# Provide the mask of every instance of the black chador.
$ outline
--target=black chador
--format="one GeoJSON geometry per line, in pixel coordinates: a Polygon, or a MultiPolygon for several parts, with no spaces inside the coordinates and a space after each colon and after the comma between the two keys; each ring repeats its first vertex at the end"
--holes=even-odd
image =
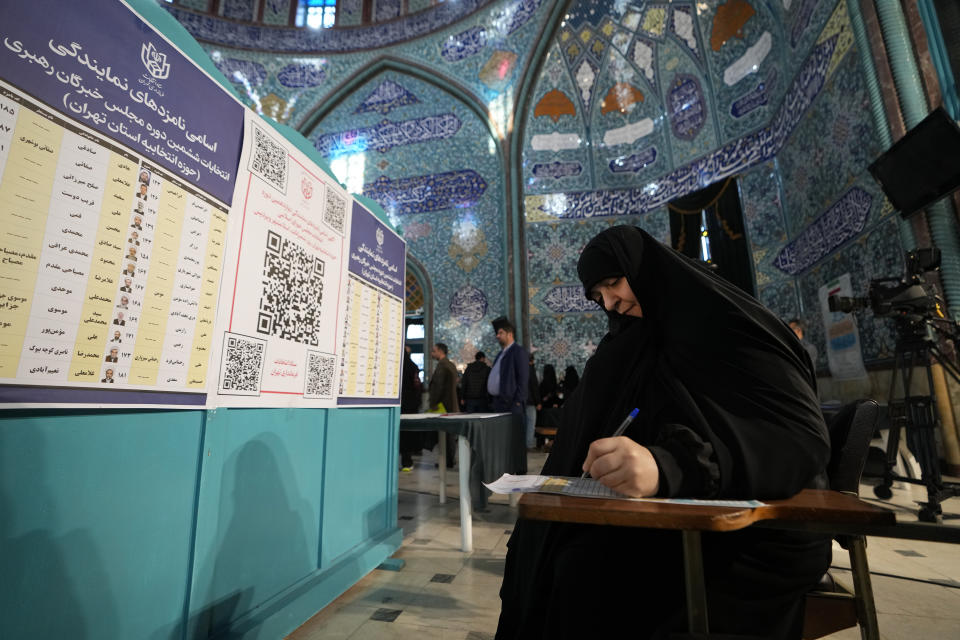
{"type": "MultiPolygon", "coordinates": [[[[730,499],[771,499],[789,497],[804,488],[825,488],[829,438],[815,391],[816,379],[808,355],[787,326],[754,299],[697,263],[665,247],[639,228],[622,226],[605,230],[586,245],[577,266],[587,295],[600,280],[625,276],[642,310],[642,319],[608,312],[609,330],[586,365],[581,382],[565,404],[557,438],[543,474],[579,477],[591,441],[609,436],[635,406],[641,412],[624,434],[651,451],[659,469],[659,496],[730,499]]],[[[659,638],[686,627],[680,532],[632,528],[519,521],[508,544],[498,639],[613,637],[659,638]]],[[[769,638],[800,638],[804,593],[817,582],[829,565],[832,551],[827,537],[772,530],[752,529],[702,536],[711,631],[769,638]]]]}

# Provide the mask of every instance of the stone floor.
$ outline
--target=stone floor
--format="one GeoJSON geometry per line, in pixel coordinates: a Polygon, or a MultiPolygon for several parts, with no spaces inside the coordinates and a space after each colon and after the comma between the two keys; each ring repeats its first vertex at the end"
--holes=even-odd
{"type": "MultiPolygon", "coordinates": [[[[437,504],[439,478],[433,457],[425,452],[411,472],[399,473],[399,523],[404,533],[402,545],[393,557],[403,559],[405,566],[399,571],[376,569],[290,635],[290,640],[368,640],[391,639],[432,640],[486,640],[494,637],[500,608],[498,593],[502,576],[507,540],[517,516],[504,496],[492,496],[488,510],[473,515],[474,551],[466,554],[460,550],[459,504],[456,473],[447,473],[447,504],[437,504]]],[[[883,640],[960,640],[960,547],[944,544],[870,537],[867,548],[883,640]]],[[[895,508],[899,519],[916,520],[914,501],[925,499],[925,490],[918,486],[896,484],[891,501],[874,500],[872,486],[862,485],[861,497],[895,508]]],[[[833,574],[839,583],[850,586],[848,554],[835,544],[833,574]]],[[[960,516],[960,497],[943,502],[944,514],[960,516]]],[[[854,627],[828,637],[834,640],[859,640],[859,630],[854,627]]],[[[529,468],[532,473],[541,468],[546,454],[530,453],[529,468]]],[[[954,526],[960,526],[960,520],[947,520],[954,526]]]]}

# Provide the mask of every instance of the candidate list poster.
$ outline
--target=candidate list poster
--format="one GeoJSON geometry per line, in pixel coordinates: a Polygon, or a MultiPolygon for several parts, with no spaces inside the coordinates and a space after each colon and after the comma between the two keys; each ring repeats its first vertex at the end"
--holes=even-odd
{"type": "Polygon", "coordinates": [[[220,407],[335,407],[338,378],[338,313],[345,267],[350,197],[345,190],[255,113],[248,111],[240,168],[228,233],[229,238],[216,341],[217,385],[210,401],[220,407]]]}
{"type": "Polygon", "coordinates": [[[121,3],[96,0],[89,3],[24,3],[9,6],[0,36],[0,283],[0,406],[195,406],[204,405],[229,205],[242,132],[242,106],[121,3]],[[218,113],[215,121],[200,112],[209,109],[218,113]]]}
{"type": "Polygon", "coordinates": [[[342,354],[340,362],[340,383],[338,405],[399,405],[404,323],[405,243],[402,238],[360,204],[354,202],[351,223],[349,258],[342,317],[342,354]]]}

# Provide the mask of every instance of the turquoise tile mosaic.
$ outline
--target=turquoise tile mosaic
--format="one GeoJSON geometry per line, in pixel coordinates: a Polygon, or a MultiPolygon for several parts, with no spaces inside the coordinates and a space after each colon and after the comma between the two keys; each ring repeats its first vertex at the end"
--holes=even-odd
{"type": "MultiPolygon", "coordinates": [[[[591,188],[549,189],[550,182],[533,173],[534,166],[547,166],[552,156],[556,173],[569,172],[560,164],[574,160],[568,151],[531,150],[533,135],[559,132],[546,118],[528,113],[524,144],[525,207],[530,311],[534,337],[544,341],[554,329],[570,340],[569,318],[588,313],[569,286],[576,255],[588,233],[580,223],[610,216],[626,216],[662,208],[664,203],[730,175],[740,174],[739,187],[759,298],[781,317],[805,316],[825,355],[815,289],[846,267],[859,278],[870,261],[888,265],[878,255],[900,252],[896,227],[885,223],[890,207],[864,170],[879,151],[870,121],[863,77],[843,2],[800,2],[785,12],[781,3],[702,3],[695,12],[688,4],[607,5],[607,19],[590,12],[596,3],[576,3],[556,37],[537,84],[534,105],[555,88],[571,94],[578,114],[561,116],[591,149],[591,188]],[[595,98],[620,81],[648,89],[640,108],[655,125],[645,137],[659,153],[634,160],[635,166],[652,160],[633,177],[616,182],[602,168],[603,137],[634,120],[620,111],[601,112],[594,101],[588,118],[578,118],[586,93],[595,98]],[[596,73],[582,64],[601,51],[596,73]],[[606,48],[594,45],[605,37],[606,48]]],[[[863,317],[864,355],[869,359],[886,355],[890,331],[863,317]]],[[[661,238],[669,239],[668,216],[662,212],[661,238]]],[[[585,341],[567,353],[582,352],[585,341]]]]}
{"type": "Polygon", "coordinates": [[[881,148],[873,123],[865,80],[854,45],[840,62],[824,89],[821,97],[804,115],[793,134],[778,156],[783,180],[791,185],[784,195],[788,229],[792,237],[806,227],[830,204],[843,189],[855,179],[866,174],[866,166],[879,155],[881,148]]]}
{"type": "Polygon", "coordinates": [[[415,13],[421,11],[430,7],[435,4],[435,0],[407,0],[407,13],[415,13]]]}
{"type": "Polygon", "coordinates": [[[783,6],[779,3],[753,3],[749,8],[749,17],[745,22],[730,20],[720,22],[717,17],[723,10],[716,3],[705,3],[698,14],[700,26],[707,26],[702,50],[708,67],[707,80],[711,83],[717,106],[717,120],[724,138],[741,135],[767,122],[771,116],[780,96],[784,93],[786,81],[792,76],[789,68],[785,68],[786,50],[782,26],[783,6]]]}
{"type": "MultiPolygon", "coordinates": [[[[529,61],[530,52],[541,30],[550,3],[533,0],[501,0],[448,27],[439,30],[430,36],[387,47],[388,41],[373,41],[379,48],[369,51],[357,51],[347,54],[302,54],[276,53],[259,49],[249,50],[215,44],[194,33],[214,61],[219,64],[248,65],[251,72],[238,75],[234,67],[228,76],[246,103],[261,113],[302,130],[310,131],[313,127],[312,114],[344,82],[365,72],[374,61],[385,57],[424,68],[437,75],[438,81],[460,86],[486,105],[504,131],[513,117],[511,110],[514,100],[512,85],[529,61]],[[483,29],[484,45],[473,52],[459,35],[471,29],[483,29]],[[453,63],[445,57],[452,51],[461,52],[453,63]]],[[[463,3],[442,3],[435,8],[417,13],[425,16],[441,6],[463,3]]],[[[333,30],[324,31],[357,34],[357,29],[333,30]]],[[[416,15],[390,23],[395,24],[415,19],[416,15]]],[[[354,47],[361,47],[363,40],[354,40],[354,47]]],[[[281,31],[303,32],[299,29],[285,29],[281,31]]],[[[229,32],[237,31],[235,23],[229,32]]],[[[248,28],[263,31],[268,28],[248,28]]],[[[191,18],[186,25],[190,30],[191,18]]]]}
{"type": "MultiPolygon", "coordinates": [[[[256,109],[300,129],[333,159],[363,152],[363,170],[355,186],[381,201],[409,242],[410,251],[429,271],[434,292],[435,338],[452,346],[456,361],[470,361],[476,348],[497,352],[488,320],[508,310],[505,175],[516,175],[521,181],[522,210],[528,330],[525,340],[543,354],[538,362],[581,367],[605,331],[606,320],[583,300],[575,275],[575,261],[583,244],[605,226],[627,222],[641,225],[663,241],[670,240],[666,202],[736,174],[759,298],[781,317],[804,316],[825,366],[825,347],[816,291],[828,279],[849,271],[856,284],[901,272],[902,251],[891,207],[864,168],[880,151],[871,119],[865,83],[844,0],[625,2],[621,0],[577,0],[569,4],[556,33],[541,33],[555,3],[538,0],[466,0],[429,7],[409,1],[406,16],[373,26],[306,34],[302,30],[238,29],[226,21],[176,13],[256,109]],[[539,68],[525,98],[526,113],[512,114],[523,72],[530,64],[539,68]],[[520,158],[503,158],[501,135],[521,135],[520,158]],[[547,38],[540,61],[530,59],[541,38],[547,38]]],[[[888,356],[894,343],[891,326],[865,312],[858,315],[866,360],[888,356]]],[[[386,0],[372,5],[391,12],[398,3],[386,0]]]]}
{"type": "Polygon", "coordinates": [[[248,22],[252,21],[257,17],[254,15],[255,5],[255,0],[223,0],[221,7],[222,15],[226,18],[248,22]]]}
{"type": "MultiPolygon", "coordinates": [[[[442,2],[430,8],[399,19],[347,29],[290,29],[256,25],[238,25],[232,21],[219,19],[172,5],[164,6],[198,41],[222,46],[274,52],[292,52],[339,53],[381,47],[401,43],[432,33],[473,14],[492,0],[459,0],[455,2],[442,2]]],[[[529,19],[538,9],[543,0],[512,0],[496,3],[505,6],[499,26],[514,26],[529,19]]],[[[239,15],[250,0],[227,0],[237,8],[230,11],[239,15]]]]}
{"type": "Polygon", "coordinates": [[[288,25],[290,21],[291,4],[297,0],[263,0],[263,23],[269,25],[288,25]]]}
{"type": "Polygon", "coordinates": [[[587,144],[588,139],[583,112],[577,105],[577,90],[562,57],[559,47],[554,43],[544,61],[542,74],[530,102],[534,114],[526,118],[522,148],[525,182],[524,189],[526,193],[548,193],[560,190],[591,189],[593,171],[587,144]],[[559,136],[572,136],[578,142],[573,147],[557,150],[553,148],[534,148],[532,139],[543,140],[546,147],[550,139],[559,136]]]}
{"type": "Polygon", "coordinates": [[[209,10],[211,0],[179,0],[178,5],[190,9],[200,12],[205,12],[209,10]]]}
{"type": "Polygon", "coordinates": [[[503,162],[497,142],[476,111],[437,85],[394,70],[376,75],[352,92],[316,126],[308,138],[330,160],[334,170],[350,189],[360,190],[380,203],[407,241],[409,252],[426,267],[432,283],[436,338],[456,349],[493,349],[496,344],[488,322],[506,311],[505,283],[503,162]]]}
{"type": "Polygon", "coordinates": [[[571,364],[581,371],[586,360],[606,331],[606,318],[596,304],[586,299],[576,272],[576,264],[580,253],[587,242],[601,231],[616,224],[632,224],[644,228],[660,240],[670,232],[666,210],[658,210],[645,215],[573,221],[537,222],[526,225],[527,268],[530,329],[530,345],[539,351],[539,364],[553,364],[561,369],[571,364]]]}
{"type": "MultiPolygon", "coordinates": [[[[758,300],[784,321],[804,316],[800,309],[800,302],[797,289],[797,282],[791,278],[758,287],[758,300]]],[[[806,315],[812,318],[812,314],[806,315]]]]}
{"type": "Polygon", "coordinates": [[[782,206],[779,176],[775,162],[769,161],[759,165],[743,174],[739,180],[740,196],[748,242],[754,255],[761,251],[768,251],[772,248],[782,246],[787,240],[782,206]]]}
{"type": "Polygon", "coordinates": [[[539,372],[545,364],[552,364],[560,373],[568,366],[574,366],[581,375],[585,362],[592,354],[607,330],[607,318],[597,307],[595,312],[582,314],[559,316],[531,316],[530,323],[531,342],[539,372]]]}
{"type": "Polygon", "coordinates": [[[611,47],[607,54],[607,63],[600,75],[596,87],[596,99],[591,113],[589,129],[593,134],[592,155],[596,187],[607,188],[629,187],[647,179],[663,174],[667,168],[673,166],[671,149],[668,142],[669,126],[663,116],[665,106],[654,86],[646,82],[641,75],[616,48],[611,47]]]}
{"type": "Polygon", "coordinates": [[[337,22],[338,26],[357,26],[362,24],[363,12],[362,8],[363,0],[338,0],[337,5],[337,22]]]}

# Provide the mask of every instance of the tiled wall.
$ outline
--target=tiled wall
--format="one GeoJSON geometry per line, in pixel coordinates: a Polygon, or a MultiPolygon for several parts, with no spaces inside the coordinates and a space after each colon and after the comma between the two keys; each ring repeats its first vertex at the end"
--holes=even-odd
{"type": "Polygon", "coordinates": [[[263,12],[263,23],[270,25],[285,25],[289,24],[290,20],[291,5],[296,4],[296,0],[262,0],[264,9],[263,12]]]}
{"type": "Polygon", "coordinates": [[[488,321],[509,311],[506,297],[510,275],[506,270],[506,195],[503,179],[507,172],[499,138],[490,131],[505,131],[512,116],[513,88],[530,57],[550,4],[539,0],[498,1],[432,36],[367,52],[338,55],[293,55],[235,49],[203,43],[214,61],[249,104],[260,112],[300,129],[328,159],[362,150],[356,140],[363,139],[363,176],[357,188],[380,202],[407,240],[412,254],[428,269],[434,295],[434,339],[450,345],[455,362],[471,362],[477,347],[493,354],[499,350],[488,321]],[[369,76],[318,121],[315,110],[339,85],[364,75],[369,76]],[[381,73],[372,72],[371,65],[382,54],[397,60],[381,73]],[[462,91],[474,97],[465,103],[462,91]],[[405,73],[403,60],[412,65],[405,73]]]}
{"type": "Polygon", "coordinates": [[[395,71],[384,71],[363,84],[317,125],[308,139],[337,166],[337,158],[363,158],[362,190],[380,203],[408,242],[408,251],[429,270],[434,298],[434,339],[450,345],[455,362],[471,362],[477,348],[497,352],[489,321],[506,311],[505,281],[503,161],[492,133],[475,111],[437,86],[413,76],[395,71]]]}
{"type": "MultiPolygon", "coordinates": [[[[582,244],[607,223],[635,222],[669,241],[669,222],[663,204],[730,175],[740,175],[740,191],[759,298],[781,317],[804,316],[825,367],[825,344],[816,290],[826,281],[849,270],[857,286],[876,276],[900,274],[900,252],[896,225],[882,214],[886,202],[865,169],[880,151],[871,120],[864,79],[844,2],[806,1],[765,3],[730,0],[723,3],[645,3],[638,7],[610,1],[598,12],[596,2],[575,2],[547,53],[524,126],[523,161],[531,328],[534,344],[551,354],[545,361],[583,360],[602,335],[603,325],[577,289],[575,272],[553,265],[556,259],[573,265],[582,244]]],[[[890,328],[863,312],[858,316],[866,359],[888,356],[892,348],[890,328]]]]}
{"type": "MultiPolygon", "coordinates": [[[[475,347],[496,351],[487,321],[507,310],[506,201],[502,177],[515,170],[521,176],[529,322],[526,342],[541,352],[540,362],[581,367],[604,332],[605,318],[584,302],[574,271],[578,250],[599,230],[611,224],[634,223],[669,241],[668,201],[737,174],[759,299],[784,318],[803,314],[825,366],[825,342],[818,314],[817,289],[826,281],[849,270],[856,288],[874,277],[900,274],[902,249],[889,206],[864,168],[881,151],[872,124],[863,74],[844,0],[685,2],[573,1],[547,44],[523,114],[511,114],[519,85],[553,3],[542,0],[474,0],[440,4],[421,12],[421,18],[316,35],[296,30],[240,29],[172,10],[204,44],[244,97],[261,112],[299,128],[329,157],[351,150],[357,136],[367,141],[362,188],[389,210],[434,283],[435,338],[449,343],[459,360],[469,360],[475,347]],[[495,132],[512,131],[521,138],[519,169],[500,154],[501,141],[482,120],[487,112],[495,132]],[[333,106],[324,103],[335,91],[349,85],[349,94],[333,106]],[[370,70],[382,55],[396,61],[378,73],[370,70]],[[319,51],[311,54],[270,53],[279,49],[319,51]],[[352,52],[337,38],[350,31],[352,52]]],[[[866,313],[858,316],[866,359],[887,356],[892,348],[891,328],[866,313]]]]}

